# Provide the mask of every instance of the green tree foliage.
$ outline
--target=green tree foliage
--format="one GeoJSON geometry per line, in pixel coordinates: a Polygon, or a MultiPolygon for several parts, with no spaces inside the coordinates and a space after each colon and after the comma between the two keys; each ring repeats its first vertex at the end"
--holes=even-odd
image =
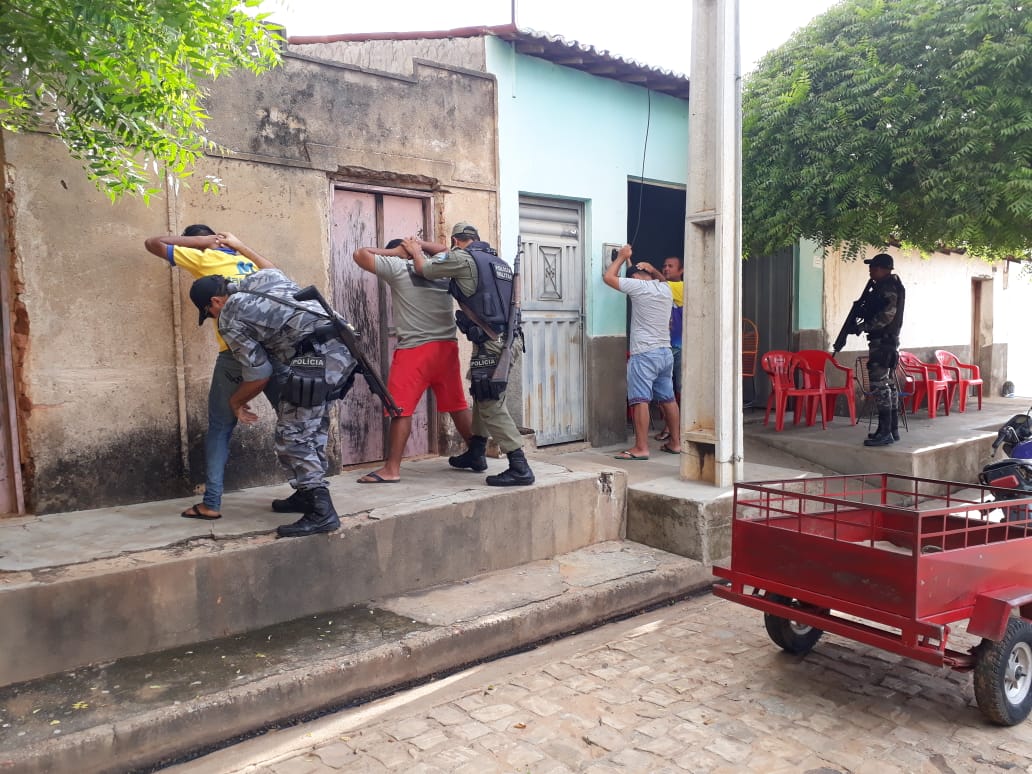
{"type": "Polygon", "coordinates": [[[203,135],[206,118],[200,79],[212,79],[241,67],[257,74],[279,64],[279,28],[263,23],[264,16],[247,14],[259,0],[4,0],[0,14],[0,128],[15,132],[42,129],[59,137],[98,187],[114,199],[128,192],[147,198],[157,192],[154,183],[163,166],[176,177],[185,177],[200,154],[215,146],[203,135]]]}
{"type": "Polygon", "coordinates": [[[1032,0],[844,0],[796,34],[789,42],[766,56],[743,89],[743,233],[747,255],[767,255],[803,236],[855,256],[865,244],[880,245],[894,240],[927,251],[949,247],[991,259],[1007,255],[1029,255],[1032,248],[1032,0]]]}

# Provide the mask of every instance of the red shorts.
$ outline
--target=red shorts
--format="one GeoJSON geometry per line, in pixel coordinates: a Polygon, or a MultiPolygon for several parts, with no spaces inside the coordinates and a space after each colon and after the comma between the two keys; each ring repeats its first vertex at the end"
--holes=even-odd
{"type": "Polygon", "coordinates": [[[458,345],[456,341],[431,341],[413,348],[395,350],[388,379],[388,389],[397,404],[402,410],[402,416],[412,416],[423,394],[429,388],[433,390],[438,412],[447,413],[468,409],[458,356],[458,345]]]}

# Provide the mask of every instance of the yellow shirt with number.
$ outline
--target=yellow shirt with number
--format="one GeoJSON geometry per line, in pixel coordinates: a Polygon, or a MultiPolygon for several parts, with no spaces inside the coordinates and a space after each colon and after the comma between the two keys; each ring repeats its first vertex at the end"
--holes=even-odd
{"type": "MultiPolygon", "coordinates": [[[[174,265],[188,272],[196,279],[213,275],[221,275],[227,277],[230,281],[237,282],[259,269],[251,260],[229,249],[208,249],[204,250],[176,245],[168,245],[168,260],[174,265]]],[[[220,334],[216,325],[212,326],[220,352],[229,349],[220,334]]]]}

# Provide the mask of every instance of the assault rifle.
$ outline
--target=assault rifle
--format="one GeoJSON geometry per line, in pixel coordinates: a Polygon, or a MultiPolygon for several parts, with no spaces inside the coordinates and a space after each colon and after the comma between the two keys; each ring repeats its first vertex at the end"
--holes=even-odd
{"type": "Polygon", "coordinates": [[[398,407],[383,381],[359,346],[356,332],[350,324],[333,311],[320,292],[313,284],[293,294],[296,301],[317,301],[325,312],[328,319],[332,322],[339,337],[344,343],[358,364],[357,370],[361,373],[370,389],[381,401],[385,409],[393,418],[402,415],[402,409],[398,407]]]}
{"type": "Polygon", "coordinates": [[[498,363],[491,378],[491,382],[507,383],[512,359],[512,352],[517,335],[522,339],[520,296],[521,292],[520,273],[520,266],[523,249],[521,236],[517,238],[517,250],[513,265],[513,278],[512,295],[506,328],[508,336],[505,347],[500,354],[498,363]]]}
{"type": "Polygon", "coordinates": [[[853,302],[852,306],[833,344],[833,356],[843,349],[849,335],[859,335],[862,331],[861,324],[865,321],[867,312],[866,307],[875,285],[875,279],[870,279],[859,299],[853,302]]]}

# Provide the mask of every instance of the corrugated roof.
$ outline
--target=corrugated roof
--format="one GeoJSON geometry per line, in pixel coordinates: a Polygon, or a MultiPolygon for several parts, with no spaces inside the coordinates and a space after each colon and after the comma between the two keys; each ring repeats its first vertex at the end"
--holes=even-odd
{"type": "Polygon", "coordinates": [[[512,42],[517,53],[541,58],[559,65],[576,69],[598,76],[629,83],[686,100],[689,95],[689,80],[687,76],[626,59],[589,45],[567,40],[560,36],[509,25],[467,27],[445,30],[414,32],[354,33],[317,36],[289,36],[288,43],[295,44],[346,42],[361,42],[377,40],[409,40],[475,37],[490,35],[512,42]]]}

